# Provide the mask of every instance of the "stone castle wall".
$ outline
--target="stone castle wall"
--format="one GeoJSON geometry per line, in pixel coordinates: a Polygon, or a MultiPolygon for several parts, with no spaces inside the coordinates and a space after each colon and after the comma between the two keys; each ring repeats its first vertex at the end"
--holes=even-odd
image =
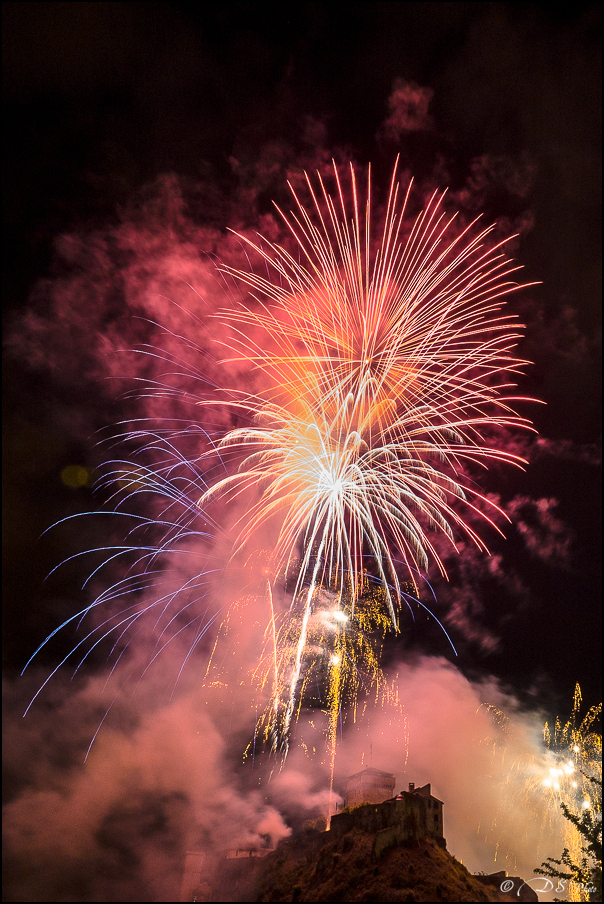
{"type": "Polygon", "coordinates": [[[370,804],[358,807],[348,812],[336,814],[332,817],[330,830],[338,837],[355,828],[369,834],[376,834],[374,847],[376,856],[380,855],[381,851],[393,845],[431,837],[444,847],[442,815],[442,807],[436,799],[406,792],[402,799],[389,800],[379,804],[370,804]]]}

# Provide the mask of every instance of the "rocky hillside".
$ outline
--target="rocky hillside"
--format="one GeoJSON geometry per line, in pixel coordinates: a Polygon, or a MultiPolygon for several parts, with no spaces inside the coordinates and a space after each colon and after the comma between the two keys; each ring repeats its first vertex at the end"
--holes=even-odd
{"type": "Polygon", "coordinates": [[[445,850],[429,840],[390,848],[377,861],[372,855],[374,836],[354,830],[335,840],[327,832],[293,838],[263,859],[224,862],[213,883],[212,895],[204,900],[276,902],[434,902],[538,901],[537,896],[527,885],[517,894],[523,880],[517,879],[509,895],[498,890],[503,876],[489,884],[487,877],[476,877],[445,850]]]}

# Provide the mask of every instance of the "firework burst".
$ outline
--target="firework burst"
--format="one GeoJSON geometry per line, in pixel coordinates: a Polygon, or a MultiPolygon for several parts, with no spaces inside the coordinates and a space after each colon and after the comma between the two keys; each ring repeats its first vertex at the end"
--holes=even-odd
{"type": "MultiPolygon", "coordinates": [[[[204,389],[198,402],[207,410],[225,409],[245,425],[211,438],[193,424],[140,425],[128,435],[154,457],[154,465],[116,463],[106,479],[120,487],[121,503],[143,493],[161,501],[158,518],[145,518],[108,560],[135,553],[136,567],[71,621],[106,603],[144,593],[157,580],[167,556],[200,542],[206,549],[214,505],[228,503],[241,515],[229,561],[248,558],[260,547],[272,549],[266,572],[271,603],[267,645],[258,659],[271,667],[255,671],[270,700],[259,729],[274,750],[287,751],[291,726],[311,674],[327,661],[326,703],[333,749],[336,723],[344,699],[354,699],[362,673],[373,687],[383,680],[369,635],[398,628],[400,607],[415,597],[431,561],[446,574],[436,539],[438,534],[451,544],[468,539],[487,552],[474,524],[478,515],[499,531],[495,520],[505,514],[476,489],[470,470],[497,462],[523,466],[523,458],[500,449],[493,432],[510,428],[532,429],[528,420],[515,412],[511,390],[525,363],[513,353],[522,331],[514,315],[503,312],[504,296],[521,288],[512,276],[520,268],[507,258],[491,227],[459,226],[457,216],[445,213],[445,192],[434,192],[419,213],[410,217],[412,184],[402,193],[394,171],[380,229],[374,233],[370,171],[363,199],[352,165],[347,189],[334,163],[334,192],[307,177],[308,206],[293,189],[294,210],[280,214],[286,233],[284,244],[238,236],[261,269],[219,266],[224,278],[248,289],[248,298],[219,314],[230,360],[241,360],[256,370],[261,391],[252,394],[235,387],[204,389]],[[274,613],[271,587],[290,600],[288,613],[274,613]],[[161,542],[136,543],[141,531],[160,530],[161,542]],[[370,607],[362,601],[368,579],[379,589],[370,607]],[[206,448],[187,454],[195,434],[206,448]],[[212,464],[217,459],[223,475],[214,479],[212,464]]],[[[196,624],[191,653],[211,624],[210,616],[196,613],[210,576],[206,572],[162,592],[142,609],[136,602],[96,627],[80,644],[118,632],[117,650],[145,612],[154,612],[161,630],[154,659],[175,634],[196,624]]],[[[174,391],[154,384],[152,391],[168,396],[174,391]]]]}
{"type": "Polygon", "coordinates": [[[432,559],[444,575],[445,568],[429,532],[440,532],[455,546],[455,536],[469,538],[486,552],[486,547],[471,523],[476,513],[496,527],[488,512],[492,503],[472,487],[465,468],[501,460],[521,466],[524,460],[487,442],[492,427],[532,427],[511,408],[510,379],[526,363],[512,354],[521,333],[514,315],[501,313],[503,296],[520,288],[510,277],[518,269],[489,238],[492,227],[475,232],[475,222],[460,230],[444,209],[444,193],[435,192],[413,221],[407,217],[411,184],[403,197],[393,174],[383,226],[376,241],[372,231],[370,175],[365,202],[360,201],[354,169],[350,168],[351,205],[347,205],[342,181],[334,164],[335,196],[330,195],[320,175],[317,191],[307,176],[311,204],[308,210],[292,188],[296,207],[290,215],[279,212],[290,235],[292,250],[263,239],[240,238],[266,267],[266,274],[224,267],[223,271],[249,288],[254,301],[222,313],[235,331],[231,346],[264,373],[270,388],[260,396],[241,395],[235,403],[247,412],[251,425],[227,433],[218,446],[238,460],[238,469],[213,485],[198,501],[203,509],[215,496],[260,491],[235,545],[240,549],[267,524],[276,525],[274,569],[289,573],[296,556],[293,606],[301,605],[302,613],[284,723],[286,733],[291,721],[317,588],[346,596],[353,613],[367,567],[384,588],[384,601],[395,631],[401,597],[400,564],[413,584],[432,559]]]}

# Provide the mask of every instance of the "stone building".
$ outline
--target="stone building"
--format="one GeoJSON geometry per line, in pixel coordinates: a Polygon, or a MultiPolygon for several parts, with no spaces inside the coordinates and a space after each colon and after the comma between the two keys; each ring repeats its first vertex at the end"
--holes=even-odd
{"type": "Polygon", "coordinates": [[[375,835],[374,854],[378,857],[386,848],[409,841],[431,838],[444,848],[446,844],[443,835],[443,802],[432,795],[430,784],[417,788],[411,782],[407,791],[402,791],[395,797],[375,804],[369,803],[332,816],[330,829],[333,834],[341,835],[356,828],[366,833],[375,835]]]}

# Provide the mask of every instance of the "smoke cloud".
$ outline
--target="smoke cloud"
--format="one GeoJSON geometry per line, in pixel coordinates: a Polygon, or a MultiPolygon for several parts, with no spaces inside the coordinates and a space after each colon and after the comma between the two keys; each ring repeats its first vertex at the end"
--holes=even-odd
{"type": "Polygon", "coordinates": [[[345,764],[351,774],[368,764],[371,744],[373,765],[396,774],[396,790],[405,790],[411,780],[417,787],[430,782],[433,795],[444,801],[445,834],[448,850],[473,872],[505,869],[528,880],[551,849],[560,847],[563,823],[557,806],[544,792],[541,782],[553,760],[542,745],[543,717],[537,712],[523,712],[513,694],[504,690],[492,676],[480,682],[468,681],[454,665],[444,659],[421,657],[411,662],[401,662],[393,676],[402,704],[402,713],[398,721],[391,712],[375,713],[343,742],[338,754],[340,770],[345,764]]]}
{"type": "Polygon", "coordinates": [[[398,78],[395,82],[390,96],[388,100],[389,115],[382,126],[385,136],[392,140],[399,140],[404,133],[430,130],[433,126],[432,118],[429,112],[430,104],[434,93],[432,89],[408,82],[398,78]]]}
{"type": "MultiPolygon", "coordinates": [[[[295,731],[297,738],[316,739],[316,753],[295,743],[282,771],[241,766],[241,751],[254,732],[247,688],[222,697],[201,686],[192,673],[169,701],[160,674],[147,681],[147,687],[112,700],[102,674],[68,688],[60,678],[34,717],[12,723],[5,737],[8,776],[22,789],[5,808],[5,840],[15,900],[177,900],[185,849],[216,853],[224,849],[272,846],[307,818],[325,815],[330,800],[320,713],[303,715],[295,731]],[[114,707],[84,763],[87,744],[109,704],[114,707]]],[[[433,795],[444,801],[445,827],[448,849],[472,871],[504,869],[530,879],[533,868],[564,845],[558,805],[545,794],[541,781],[553,761],[540,741],[543,719],[539,714],[522,712],[513,696],[501,689],[493,678],[474,684],[444,659],[420,658],[392,669],[390,676],[402,704],[400,712],[371,708],[354,724],[346,725],[337,749],[335,794],[331,804],[341,803],[345,777],[369,764],[396,774],[397,792],[413,780],[417,786],[430,781],[433,795]]],[[[6,687],[6,707],[13,717],[25,700],[27,688],[6,687]]]]}

